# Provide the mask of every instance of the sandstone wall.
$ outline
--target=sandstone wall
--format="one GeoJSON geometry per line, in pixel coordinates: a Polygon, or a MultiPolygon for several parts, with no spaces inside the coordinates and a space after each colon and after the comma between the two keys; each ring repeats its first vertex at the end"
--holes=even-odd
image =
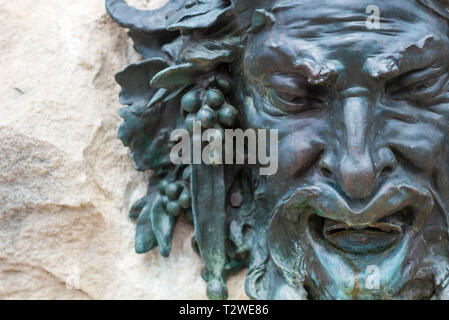
{"type": "MultiPolygon", "coordinates": [[[[155,252],[137,256],[133,251],[135,224],[126,216],[130,205],[144,194],[148,174],[135,172],[128,156],[128,151],[115,136],[121,120],[117,114],[119,88],[113,80],[114,73],[139,58],[134,52],[124,30],[118,27],[106,14],[103,0],[0,0],[0,180],[0,299],[205,299],[205,284],[200,277],[201,261],[189,247],[193,228],[185,222],[178,223],[175,233],[174,246],[170,259],[162,258],[155,252]]],[[[229,279],[230,298],[244,298],[244,273],[229,279]]],[[[141,8],[157,7],[163,0],[134,0],[129,2],[141,8]]]]}

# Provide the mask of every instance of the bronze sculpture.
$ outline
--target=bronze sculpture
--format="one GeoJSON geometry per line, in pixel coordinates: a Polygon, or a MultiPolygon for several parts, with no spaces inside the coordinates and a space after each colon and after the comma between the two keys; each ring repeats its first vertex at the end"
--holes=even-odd
{"type": "Polygon", "coordinates": [[[193,245],[205,263],[203,277],[208,283],[208,298],[222,299],[227,297],[226,276],[248,266],[246,289],[248,296],[258,299],[448,299],[449,254],[448,249],[448,107],[449,3],[445,0],[356,1],[266,0],[171,0],[159,10],[143,11],[131,8],[122,0],[106,0],[107,11],[119,24],[127,28],[143,61],[129,66],[115,76],[121,87],[120,102],[128,106],[119,111],[124,120],[118,136],[129,149],[137,170],[154,170],[147,195],[131,208],[130,217],[137,219],[136,251],[143,254],[157,246],[163,256],[169,256],[173,228],[180,214],[192,217],[195,229],[193,245]],[[177,128],[190,128],[195,118],[208,128],[278,129],[279,135],[279,169],[275,175],[260,176],[257,165],[208,165],[204,164],[174,165],[170,160],[170,132],[177,128]],[[373,5],[380,7],[379,28],[368,28],[366,8],[373,5]]]}

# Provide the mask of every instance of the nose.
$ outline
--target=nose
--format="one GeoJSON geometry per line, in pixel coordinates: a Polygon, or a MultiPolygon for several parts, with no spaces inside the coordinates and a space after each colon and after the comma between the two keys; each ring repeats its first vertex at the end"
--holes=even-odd
{"type": "Polygon", "coordinates": [[[367,152],[356,155],[346,155],[341,162],[339,171],[340,181],[344,190],[349,197],[355,199],[363,199],[369,196],[372,192],[375,182],[375,176],[374,167],[371,158],[367,152]]]}
{"type": "Polygon", "coordinates": [[[369,133],[373,120],[368,99],[363,97],[350,97],[343,100],[342,110],[343,130],[339,136],[341,149],[336,151],[336,154],[331,155],[327,153],[322,159],[320,164],[322,172],[329,176],[331,172],[339,182],[343,190],[349,198],[358,200],[366,198],[372,194],[376,184],[376,180],[380,172],[393,169],[395,160],[390,151],[385,147],[380,150],[373,150],[376,144],[368,142],[373,140],[369,133]],[[377,155],[378,160],[377,166],[373,158],[373,154],[377,155]]]}

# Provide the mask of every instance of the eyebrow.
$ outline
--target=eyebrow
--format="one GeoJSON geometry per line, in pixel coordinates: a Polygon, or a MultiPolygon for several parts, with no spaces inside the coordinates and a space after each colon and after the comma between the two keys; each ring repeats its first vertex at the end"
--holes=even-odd
{"type": "MultiPolygon", "coordinates": [[[[269,54],[265,56],[271,59],[280,59],[283,61],[287,61],[292,64],[293,69],[289,69],[287,73],[296,73],[304,76],[309,84],[314,85],[321,85],[330,83],[336,81],[339,74],[334,64],[330,61],[326,63],[325,61],[317,61],[316,57],[312,55],[310,56],[302,56],[294,55],[290,52],[286,51],[284,47],[275,45],[268,45],[267,47],[269,54]]],[[[283,73],[280,69],[278,72],[283,73]]],[[[304,50],[305,53],[307,50],[304,50]]]]}
{"type": "Polygon", "coordinates": [[[413,70],[411,74],[404,74],[408,76],[401,81],[404,86],[407,86],[416,82],[422,81],[431,77],[437,76],[441,74],[441,71],[444,69],[441,67],[433,67],[429,66],[429,67],[422,69],[421,69],[414,71],[413,70]]]}
{"type": "Polygon", "coordinates": [[[309,59],[299,58],[294,63],[295,70],[298,70],[302,74],[307,77],[307,80],[310,84],[317,85],[325,84],[334,82],[337,78],[339,74],[335,67],[329,63],[325,64],[319,64],[309,59]]]}
{"type": "MultiPolygon", "coordinates": [[[[402,73],[405,73],[414,70],[424,69],[430,66],[436,59],[435,55],[429,55],[428,52],[432,49],[436,42],[438,42],[433,35],[429,35],[415,43],[407,45],[402,49],[391,54],[375,57],[368,58],[365,62],[362,70],[369,74],[373,79],[388,78],[392,78],[398,76],[402,73]],[[419,59],[413,59],[413,64],[407,64],[408,58],[414,57],[419,56],[419,59]]],[[[443,50],[436,50],[437,53],[443,50]]]]}

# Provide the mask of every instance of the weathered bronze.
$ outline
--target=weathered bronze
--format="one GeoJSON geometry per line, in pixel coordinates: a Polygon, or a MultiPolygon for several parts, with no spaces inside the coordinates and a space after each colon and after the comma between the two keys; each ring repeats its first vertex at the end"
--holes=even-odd
{"type": "Polygon", "coordinates": [[[246,293],[256,299],[449,299],[448,177],[449,81],[449,2],[445,0],[171,0],[159,10],[144,11],[131,8],[123,0],[106,0],[107,10],[115,21],[127,28],[143,61],[130,65],[115,76],[121,87],[120,102],[127,106],[119,111],[124,120],[118,136],[129,149],[137,170],[153,170],[147,195],[132,206],[130,216],[137,220],[135,248],[139,254],[158,247],[161,255],[169,256],[174,225],[181,214],[193,219],[195,234],[192,244],[205,263],[204,273],[209,299],[227,298],[226,277],[247,266],[246,293]],[[279,135],[279,171],[271,176],[259,176],[258,165],[173,165],[170,160],[170,132],[176,128],[190,128],[194,119],[201,119],[205,127],[278,129],[279,135]],[[367,7],[379,7],[378,28],[369,28],[367,7]]]}

